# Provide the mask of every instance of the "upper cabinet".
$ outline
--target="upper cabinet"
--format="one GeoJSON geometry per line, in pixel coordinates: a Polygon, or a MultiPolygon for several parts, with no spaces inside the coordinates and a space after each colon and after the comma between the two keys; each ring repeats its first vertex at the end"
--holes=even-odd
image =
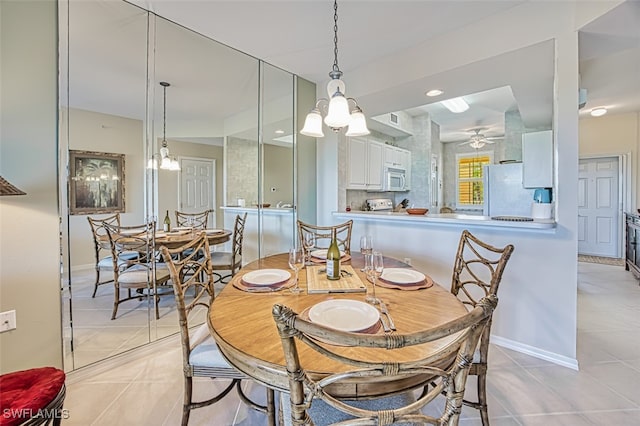
{"type": "Polygon", "coordinates": [[[524,188],[548,188],[553,187],[553,135],[551,130],[526,133],[522,135],[523,182],[524,188]]]}
{"type": "Polygon", "coordinates": [[[347,189],[382,190],[383,186],[383,172],[384,150],[385,145],[379,142],[363,137],[353,137],[348,139],[347,144],[348,155],[347,172],[347,189]]]}

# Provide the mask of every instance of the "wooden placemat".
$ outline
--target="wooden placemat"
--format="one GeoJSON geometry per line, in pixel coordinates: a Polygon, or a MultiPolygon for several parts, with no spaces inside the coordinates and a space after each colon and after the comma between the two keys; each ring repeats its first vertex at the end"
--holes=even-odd
{"type": "MultiPolygon", "coordinates": [[[[315,256],[309,256],[311,261],[312,262],[318,264],[324,264],[326,263],[326,259],[314,257],[315,256]]],[[[346,254],[340,258],[341,263],[349,261],[351,258],[352,257],[348,254],[346,254]]]]}
{"type": "Polygon", "coordinates": [[[366,287],[354,270],[350,265],[341,265],[341,270],[347,273],[341,273],[341,278],[337,280],[329,280],[324,272],[319,271],[326,268],[323,266],[306,266],[307,282],[307,290],[309,294],[320,293],[341,293],[366,292],[366,287]]]}

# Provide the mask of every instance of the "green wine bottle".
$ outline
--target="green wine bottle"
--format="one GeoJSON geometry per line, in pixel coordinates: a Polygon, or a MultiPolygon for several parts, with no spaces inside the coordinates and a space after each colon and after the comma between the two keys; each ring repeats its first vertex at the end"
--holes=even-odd
{"type": "Polygon", "coordinates": [[[332,229],[331,243],[328,249],[326,258],[326,266],[327,278],[330,280],[338,280],[340,277],[340,253],[337,242],[336,237],[336,230],[332,229]]]}
{"type": "Polygon", "coordinates": [[[171,222],[167,209],[166,214],[164,220],[163,226],[163,230],[168,233],[171,229],[171,222]]]}

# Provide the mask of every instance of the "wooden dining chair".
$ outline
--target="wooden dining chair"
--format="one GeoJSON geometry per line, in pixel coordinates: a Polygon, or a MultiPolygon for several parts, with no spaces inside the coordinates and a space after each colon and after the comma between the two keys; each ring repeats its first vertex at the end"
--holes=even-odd
{"type": "Polygon", "coordinates": [[[119,305],[124,302],[145,297],[154,297],[156,319],[159,319],[159,297],[166,292],[169,274],[166,264],[157,261],[156,252],[153,246],[154,242],[155,222],[150,222],[146,224],[135,226],[119,226],[105,225],[109,239],[112,255],[112,268],[114,276],[114,302],[111,320],[115,319],[119,305]],[[137,252],[136,258],[122,262],[121,253],[137,252]],[[126,290],[126,296],[121,296],[121,290],[126,290]]]}
{"type": "Polygon", "coordinates": [[[237,272],[242,266],[242,256],[244,233],[247,215],[246,211],[242,216],[236,215],[232,240],[232,247],[230,252],[222,251],[211,251],[211,256],[214,273],[216,277],[216,282],[227,283],[237,272]],[[231,271],[226,276],[214,271],[231,271]]]}
{"type": "Polygon", "coordinates": [[[321,400],[329,407],[357,419],[348,424],[369,425],[386,425],[411,422],[444,425],[458,425],[467,376],[475,348],[497,303],[496,297],[491,295],[478,302],[475,308],[459,318],[425,330],[408,334],[365,335],[335,330],[306,320],[286,306],[275,304],[272,311],[280,335],[289,379],[291,419],[293,425],[314,424],[308,413],[316,400],[321,400]],[[435,386],[415,400],[390,407],[377,405],[370,407],[356,405],[335,397],[331,394],[342,386],[354,387],[354,381],[375,383],[376,388],[383,389],[388,382],[414,378],[418,375],[430,376],[435,386]],[[317,372],[318,365],[302,365],[300,352],[311,349],[327,358],[327,362],[340,364],[339,372],[320,376],[317,372]],[[397,361],[401,358],[395,354],[403,349],[429,343],[433,344],[434,350],[424,358],[410,361],[397,361]],[[366,359],[353,359],[345,350],[338,353],[336,349],[345,346],[363,348],[378,348],[386,350],[383,356],[373,351],[366,359]],[[442,393],[446,394],[446,400],[440,416],[436,418],[422,413],[422,409],[442,393]]]}
{"type": "MultiPolygon", "coordinates": [[[[111,251],[107,233],[104,224],[120,227],[120,215],[117,213],[110,216],[98,218],[87,217],[92,233],[93,237],[95,260],[95,266],[96,276],[92,298],[95,298],[99,285],[108,284],[113,282],[113,278],[101,281],[100,274],[102,270],[106,270],[111,271],[113,267],[112,264],[111,251]]],[[[127,261],[137,257],[137,253],[133,252],[121,253],[120,263],[127,261]]]]}
{"type": "Polygon", "coordinates": [[[336,229],[336,238],[339,249],[343,251],[347,254],[350,254],[351,237],[353,221],[353,219],[341,224],[330,226],[320,226],[308,224],[298,220],[297,222],[299,243],[300,247],[304,247],[304,233],[311,233],[315,235],[316,247],[321,248],[328,248],[331,241],[332,230],[336,229]]]}
{"type": "Polygon", "coordinates": [[[191,241],[178,248],[171,249],[161,246],[161,253],[168,268],[175,296],[181,336],[183,361],[184,387],[182,425],[187,426],[191,409],[210,405],[222,400],[235,386],[241,400],[253,408],[274,417],[274,391],[267,388],[267,406],[258,405],[247,397],[242,390],[241,380],[248,378],[229,364],[221,354],[205,323],[192,331],[190,322],[199,314],[206,316],[208,310],[215,297],[213,272],[207,234],[201,233],[191,241]],[[193,401],[192,383],[194,377],[205,377],[217,379],[231,379],[230,383],[215,395],[205,401],[193,401]],[[189,289],[193,289],[194,296],[187,302],[186,294],[189,289]]]}
{"type": "Polygon", "coordinates": [[[202,212],[194,213],[187,213],[175,211],[176,222],[176,226],[181,227],[192,227],[196,229],[207,229],[209,214],[213,212],[213,210],[209,209],[202,212]]]}
{"type": "MultiPolygon", "coordinates": [[[[455,295],[466,305],[471,309],[476,307],[479,302],[483,297],[491,295],[496,297],[505,267],[515,247],[510,244],[502,248],[494,247],[480,240],[465,229],[461,235],[454,264],[451,288],[451,293],[455,295]]],[[[464,400],[464,404],[479,410],[483,425],[488,426],[489,422],[486,387],[489,344],[492,320],[490,317],[481,337],[469,374],[471,376],[477,376],[477,401],[464,400]]]]}

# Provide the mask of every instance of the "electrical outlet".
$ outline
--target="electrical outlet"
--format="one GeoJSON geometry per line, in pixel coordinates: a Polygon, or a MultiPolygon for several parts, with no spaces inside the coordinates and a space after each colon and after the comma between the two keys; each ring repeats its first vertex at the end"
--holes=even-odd
{"type": "Polygon", "coordinates": [[[411,265],[411,258],[407,257],[405,257],[403,261],[405,263],[409,265],[411,265]]]}
{"type": "Polygon", "coordinates": [[[0,313],[0,332],[10,331],[11,330],[16,329],[16,310],[12,310],[0,313]]]}

